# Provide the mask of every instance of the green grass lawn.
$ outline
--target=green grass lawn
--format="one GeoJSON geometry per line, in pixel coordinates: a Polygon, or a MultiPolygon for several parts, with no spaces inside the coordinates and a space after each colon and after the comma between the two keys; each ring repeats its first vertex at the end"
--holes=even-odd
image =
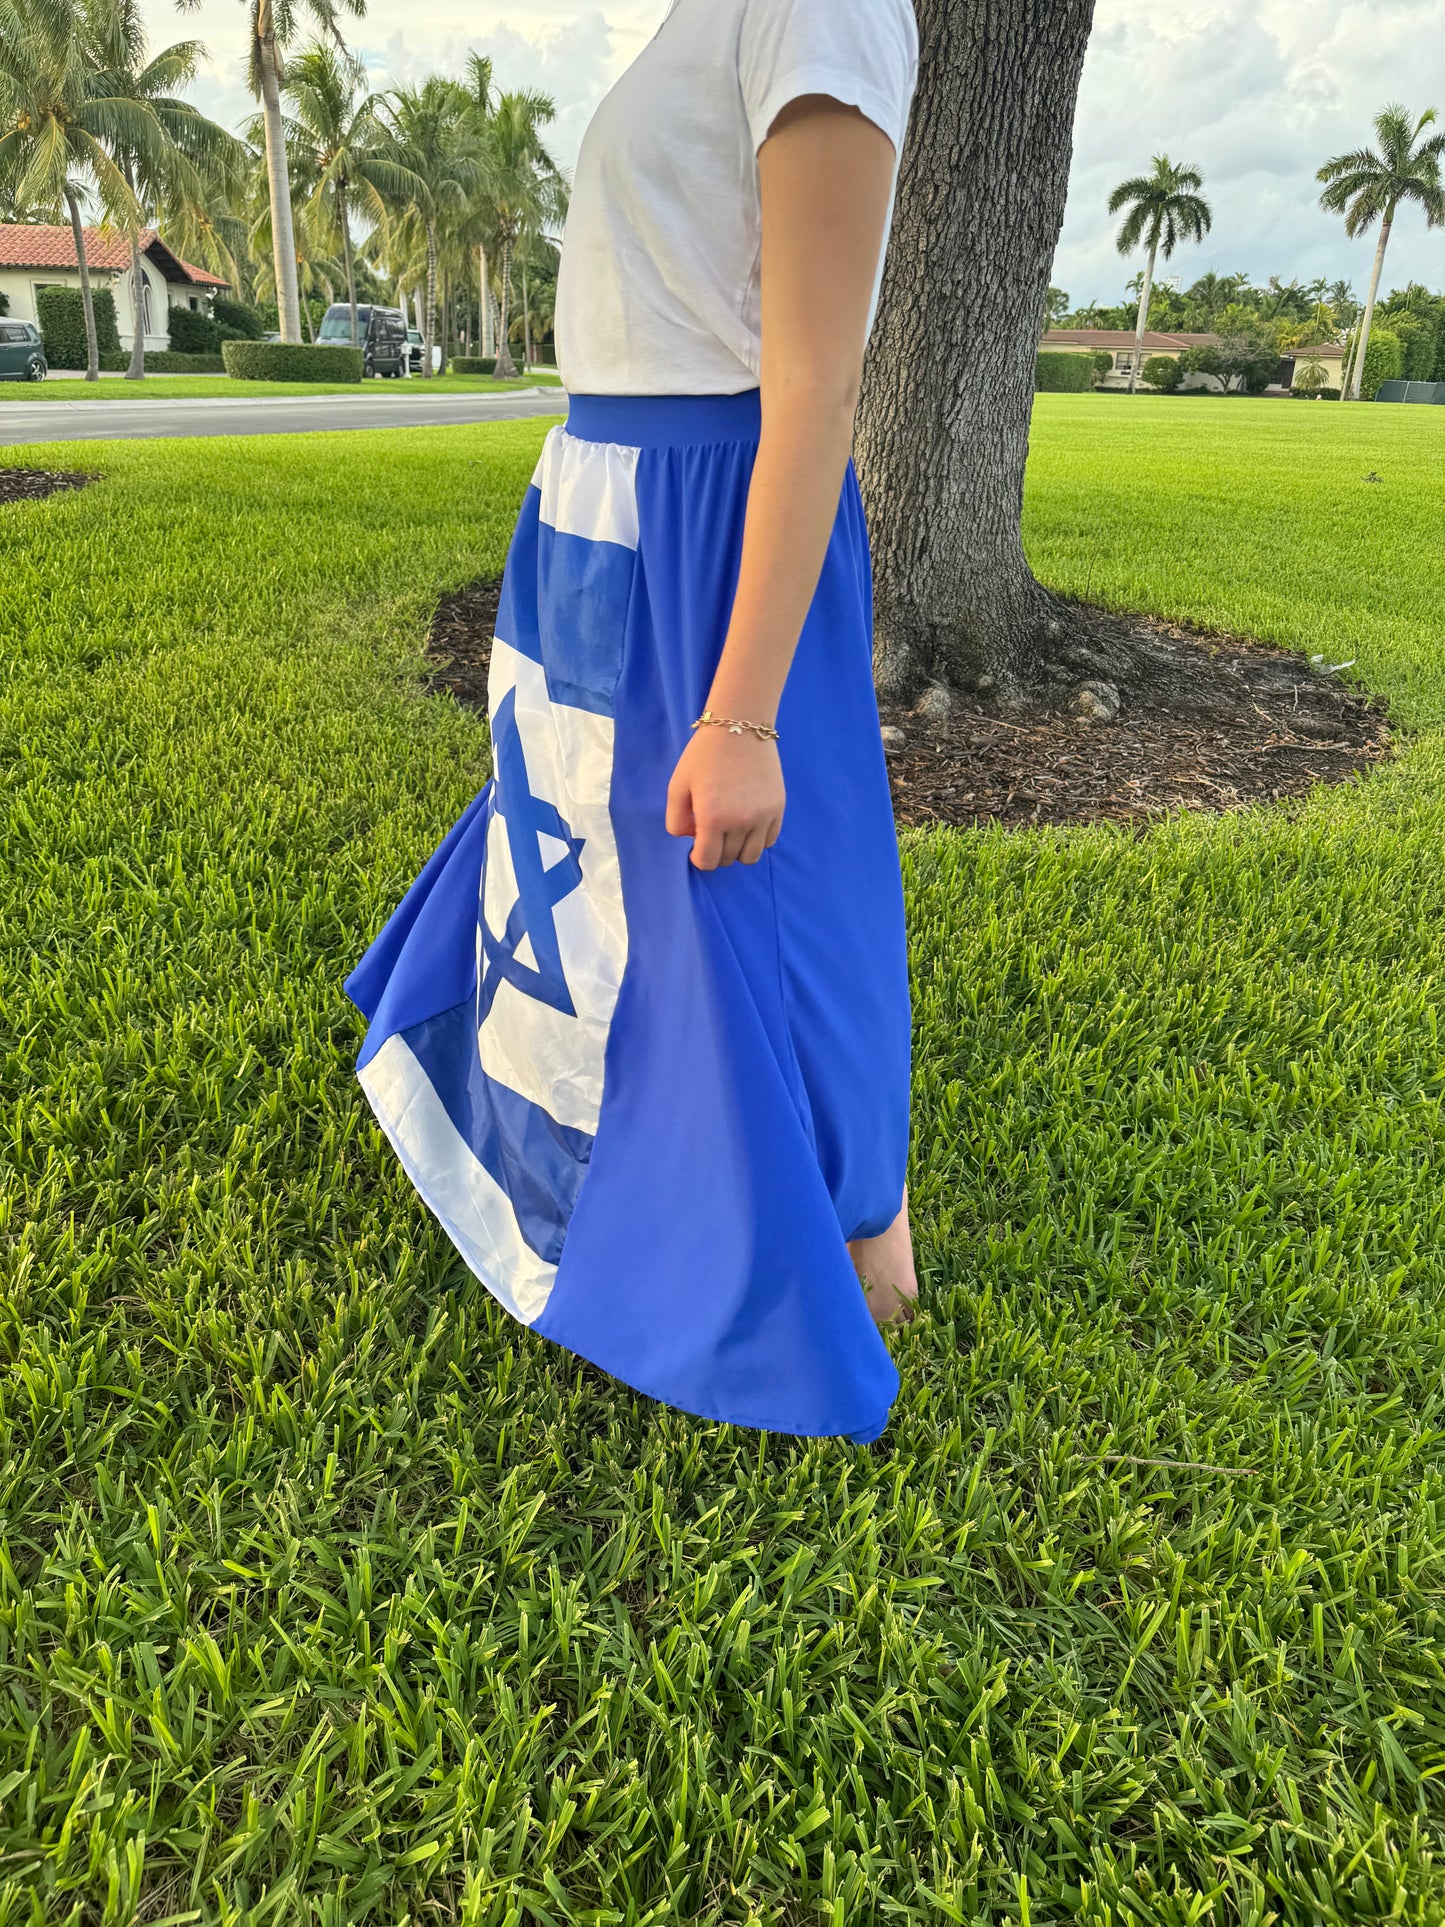
{"type": "Polygon", "coordinates": [[[141,383],[107,377],[93,384],[81,379],[52,378],[40,384],[17,381],[0,381],[0,402],[196,399],[218,396],[249,398],[257,396],[357,395],[377,392],[414,398],[417,393],[443,394],[508,392],[523,388],[559,385],[555,372],[534,371],[516,380],[497,381],[486,377],[435,376],[427,383],[420,376],[397,381],[375,380],[362,384],[238,381],[226,376],[177,376],[149,375],[141,383]]]}
{"type": "Polygon", "coordinates": [[[896,1342],[905,1391],[880,1448],[758,1437],[654,1408],[508,1321],[463,1270],[384,1150],[349,1072],[359,1033],[340,980],[487,770],[482,721],[424,692],[418,649],[437,593],[497,567],[544,425],[36,448],[19,459],[104,473],[89,491],[0,510],[0,753],[8,862],[0,881],[0,1782],[0,1924],[669,1923],[1087,1925],[1445,1923],[1445,1273],[1439,1000],[1445,957],[1445,424],[1433,410],[1042,397],[1027,529],[1039,569],[1063,588],[1359,659],[1409,735],[1398,764],[1290,810],[1175,819],[1151,832],[911,833],[904,840],[916,971],[917,1139],[912,1185],[929,1313],[896,1342]]]}

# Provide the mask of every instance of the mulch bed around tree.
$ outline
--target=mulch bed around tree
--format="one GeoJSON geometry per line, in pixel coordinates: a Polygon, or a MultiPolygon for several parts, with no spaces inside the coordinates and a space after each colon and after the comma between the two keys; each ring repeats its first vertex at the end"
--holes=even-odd
{"type": "Polygon", "coordinates": [[[13,502],[38,500],[57,492],[83,488],[94,478],[90,475],[76,472],[61,472],[19,468],[0,468],[0,506],[13,502]]]}
{"type": "MultiPolygon", "coordinates": [[[[1218,812],[1302,796],[1317,784],[1342,784],[1392,754],[1387,718],[1367,697],[1314,670],[1299,655],[1234,638],[1202,636],[1168,623],[1138,624],[1177,661],[1194,657],[1211,692],[1208,716],[1184,718],[1124,706],[1111,722],[1087,721],[1065,713],[1006,717],[960,705],[944,720],[927,719],[914,710],[884,705],[881,722],[903,732],[903,744],[888,757],[896,818],[901,825],[1002,823],[1012,826],[1117,821],[1140,825],[1180,807],[1218,812]],[[1238,687],[1230,713],[1220,708],[1219,691],[1238,687]]],[[[487,671],[500,584],[484,580],[445,597],[437,609],[427,650],[436,665],[430,686],[474,706],[485,707],[487,671]]]]}

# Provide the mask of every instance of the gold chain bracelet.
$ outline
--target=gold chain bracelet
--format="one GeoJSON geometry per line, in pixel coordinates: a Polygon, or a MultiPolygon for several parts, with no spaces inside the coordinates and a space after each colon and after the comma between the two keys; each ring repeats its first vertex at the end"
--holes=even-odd
{"type": "Polygon", "coordinates": [[[739,734],[749,730],[762,740],[779,740],[779,733],[776,728],[765,723],[722,717],[706,709],[689,727],[694,730],[703,725],[714,725],[725,728],[731,733],[739,734]]]}

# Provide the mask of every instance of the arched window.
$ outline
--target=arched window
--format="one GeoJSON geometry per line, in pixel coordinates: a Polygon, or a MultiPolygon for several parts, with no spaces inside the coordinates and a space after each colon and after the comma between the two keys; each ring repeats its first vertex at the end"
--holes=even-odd
{"type": "Polygon", "coordinates": [[[144,336],[154,332],[151,283],[142,268],[139,272],[132,272],[132,306],[137,325],[144,336]]]}

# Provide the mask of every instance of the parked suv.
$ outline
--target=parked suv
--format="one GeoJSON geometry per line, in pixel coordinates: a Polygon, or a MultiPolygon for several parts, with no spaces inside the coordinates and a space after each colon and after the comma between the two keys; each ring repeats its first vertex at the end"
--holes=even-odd
{"type": "MultiPolygon", "coordinates": [[[[358,304],[356,344],[364,350],[364,376],[381,375],[399,377],[404,372],[408,350],[406,327],[400,311],[367,304],[358,304]]],[[[348,346],[352,344],[350,306],[344,303],[329,305],[317,337],[318,346],[348,346]]]]}
{"type": "Polygon", "coordinates": [[[39,329],[34,324],[22,321],[0,320],[0,379],[39,381],[46,377],[48,366],[39,329]]]}

